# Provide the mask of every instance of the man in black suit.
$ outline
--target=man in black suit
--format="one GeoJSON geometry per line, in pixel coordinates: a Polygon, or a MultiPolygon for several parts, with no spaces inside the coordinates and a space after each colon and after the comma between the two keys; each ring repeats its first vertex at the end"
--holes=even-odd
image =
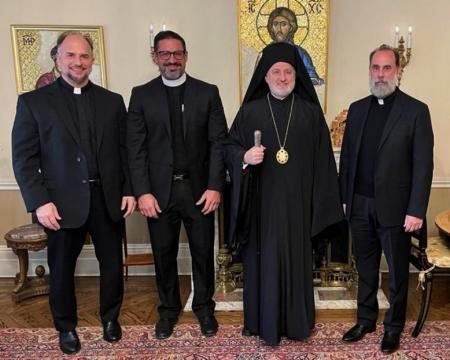
{"type": "Polygon", "coordinates": [[[153,254],[155,259],[155,270],[160,302],[158,309],[160,318],[155,328],[156,338],[163,339],[170,336],[177,321],[181,308],[177,267],[177,257],[181,220],[185,226],[191,251],[194,292],[192,308],[198,319],[204,336],[213,336],[217,331],[218,325],[214,315],[215,304],[212,298],[214,291],[214,212],[219,205],[224,183],[225,171],[221,148],[221,143],[226,136],[227,128],[223,108],[217,87],[186,75],[185,68],[188,56],[184,39],[176,32],[164,31],[155,35],[153,59],[162,75],[132,90],[128,113],[127,132],[129,160],[132,184],[141,213],[147,217],[153,254]]]}
{"type": "Polygon", "coordinates": [[[401,333],[405,324],[409,271],[410,233],[421,228],[426,214],[431,186],[433,169],[433,136],[430,115],[427,105],[400,91],[396,85],[400,69],[398,51],[386,45],[382,45],[370,54],[370,87],[372,95],[355,102],[350,106],[340,159],[340,185],[344,211],[350,223],[358,273],[358,299],[357,324],[344,335],[343,342],[359,341],[365,334],[375,330],[378,313],[377,295],[381,252],[384,251],[389,268],[389,293],[390,307],[384,318],[384,335],[381,346],[383,353],[392,353],[398,348],[401,333]]]}
{"type": "Polygon", "coordinates": [[[57,39],[57,64],[62,76],[53,83],[40,89],[19,96],[16,116],[12,132],[12,155],[14,172],[28,211],[35,211],[39,222],[43,225],[48,237],[48,262],[50,270],[50,291],[49,300],[55,326],[59,333],[59,342],[62,352],[70,354],[80,350],[80,343],[76,332],[77,314],[74,281],[74,270],[87,233],[91,235],[100,269],[100,315],[103,326],[103,338],[110,342],[121,340],[121,330],[118,319],[123,296],[122,235],[124,228],[124,218],[133,211],[136,203],[131,190],[125,144],[126,112],[122,97],[91,83],[88,78],[94,61],[92,40],[78,32],[65,32],[57,39]]]}

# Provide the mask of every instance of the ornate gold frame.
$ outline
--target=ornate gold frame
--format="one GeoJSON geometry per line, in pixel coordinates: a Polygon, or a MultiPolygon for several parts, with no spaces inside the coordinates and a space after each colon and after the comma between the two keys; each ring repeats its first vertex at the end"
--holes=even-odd
{"type": "Polygon", "coordinates": [[[107,87],[106,66],[104,45],[103,26],[84,26],[48,25],[11,25],[11,33],[16,75],[17,90],[18,94],[24,93],[34,89],[36,82],[40,75],[52,69],[53,65],[50,55],[50,51],[55,44],[57,36],[62,32],[70,30],[78,31],[82,33],[90,36],[94,44],[94,56],[95,60],[92,72],[90,78],[93,82],[106,88],[107,87]]]}
{"type": "Polygon", "coordinates": [[[294,36],[294,43],[305,50],[310,56],[320,78],[324,80],[324,84],[315,86],[323,109],[326,110],[326,103],[328,55],[328,33],[329,11],[329,0],[238,0],[238,26],[239,48],[239,64],[240,98],[242,99],[254,69],[258,55],[265,46],[272,41],[267,28],[267,23],[270,12],[279,7],[287,7],[296,13],[298,28],[294,36]]]}

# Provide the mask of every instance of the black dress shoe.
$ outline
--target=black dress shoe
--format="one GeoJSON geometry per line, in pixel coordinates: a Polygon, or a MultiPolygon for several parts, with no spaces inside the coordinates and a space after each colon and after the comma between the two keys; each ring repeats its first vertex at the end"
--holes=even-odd
{"type": "Polygon", "coordinates": [[[155,327],[155,337],[158,339],[165,339],[171,336],[173,332],[174,327],[177,322],[178,319],[174,318],[160,318],[155,327]]]}
{"type": "Polygon", "coordinates": [[[381,349],[384,354],[390,354],[394,352],[399,348],[400,340],[400,333],[385,331],[382,341],[381,345],[381,349]]]}
{"type": "Polygon", "coordinates": [[[72,354],[76,353],[81,350],[81,345],[77,334],[75,330],[70,330],[72,331],[63,331],[59,332],[59,345],[62,352],[66,354],[72,354]]]}
{"type": "Polygon", "coordinates": [[[361,340],[365,335],[365,334],[374,332],[376,328],[376,326],[368,326],[357,324],[354,326],[349,330],[345,333],[342,339],[345,342],[355,342],[361,340]]]}
{"type": "Polygon", "coordinates": [[[251,331],[248,328],[244,327],[243,326],[242,332],[242,336],[249,337],[253,336],[257,336],[258,334],[251,331]]]}
{"type": "Polygon", "coordinates": [[[217,333],[218,327],[218,323],[214,315],[207,315],[198,318],[200,325],[201,331],[204,336],[209,337],[213,336],[217,333]]]}
{"type": "Polygon", "coordinates": [[[103,339],[109,342],[116,342],[120,340],[122,336],[122,332],[121,327],[118,321],[116,320],[112,320],[114,321],[110,321],[103,323],[103,339]]]}

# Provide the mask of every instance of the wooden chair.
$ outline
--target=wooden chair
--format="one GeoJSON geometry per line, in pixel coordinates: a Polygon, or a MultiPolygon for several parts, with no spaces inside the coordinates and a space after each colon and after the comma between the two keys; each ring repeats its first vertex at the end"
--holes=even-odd
{"type": "Polygon", "coordinates": [[[152,253],[138,253],[128,254],[128,245],[127,238],[126,229],[124,229],[122,240],[123,240],[123,247],[124,253],[123,266],[125,269],[125,280],[128,280],[128,266],[146,265],[150,265],[154,264],[154,259],[152,253]]]}
{"type": "Polygon", "coordinates": [[[413,233],[410,261],[419,271],[419,281],[418,286],[422,291],[421,307],[416,325],[412,333],[412,337],[417,337],[421,331],[427,316],[430,307],[433,279],[437,277],[450,277],[450,229],[444,225],[449,226],[450,210],[437,216],[435,222],[440,231],[439,236],[427,237],[427,226],[425,220],[422,229],[418,232],[413,233]]]}

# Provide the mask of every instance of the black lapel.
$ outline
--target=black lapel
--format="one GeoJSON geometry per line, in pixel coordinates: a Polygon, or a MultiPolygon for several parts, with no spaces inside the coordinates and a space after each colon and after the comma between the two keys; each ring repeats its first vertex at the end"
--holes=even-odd
{"type": "Polygon", "coordinates": [[[384,127],[383,131],[377,151],[379,151],[389,135],[393,127],[398,121],[400,119],[403,106],[403,93],[399,90],[395,97],[388,119],[384,127]]]}
{"type": "Polygon", "coordinates": [[[161,75],[157,80],[156,86],[158,91],[154,91],[149,87],[150,90],[147,95],[149,99],[153,98],[153,102],[154,109],[151,111],[158,111],[158,115],[157,118],[161,117],[164,122],[169,138],[172,139],[170,118],[168,101],[167,97],[167,93],[161,77],[161,75]]]}
{"type": "Polygon", "coordinates": [[[68,105],[64,97],[63,90],[60,85],[58,81],[54,81],[51,85],[48,85],[49,89],[48,95],[49,97],[49,104],[54,105],[57,113],[58,121],[61,120],[65,125],[69,132],[72,136],[77,144],[81,144],[79,134],[75,127],[73,117],[68,109],[68,105]]]}
{"type": "Polygon", "coordinates": [[[104,126],[104,122],[107,118],[104,113],[103,116],[98,116],[98,109],[106,109],[102,105],[107,103],[101,88],[93,83],[90,85],[92,86],[93,96],[94,123],[96,134],[97,151],[99,150],[102,142],[103,136],[104,126]]]}
{"type": "Polygon", "coordinates": [[[359,118],[361,120],[357,123],[359,124],[359,128],[357,134],[356,133],[357,138],[356,149],[357,153],[359,153],[360,146],[364,130],[366,124],[371,103],[371,96],[367,96],[363,101],[363,103],[361,106],[361,110],[359,114],[356,114],[355,118],[359,118]]]}
{"type": "Polygon", "coordinates": [[[194,85],[193,81],[191,77],[187,75],[184,97],[183,102],[183,112],[182,116],[183,126],[183,135],[186,140],[186,136],[188,127],[188,123],[192,115],[192,109],[194,108],[195,98],[195,92],[194,85]]]}

